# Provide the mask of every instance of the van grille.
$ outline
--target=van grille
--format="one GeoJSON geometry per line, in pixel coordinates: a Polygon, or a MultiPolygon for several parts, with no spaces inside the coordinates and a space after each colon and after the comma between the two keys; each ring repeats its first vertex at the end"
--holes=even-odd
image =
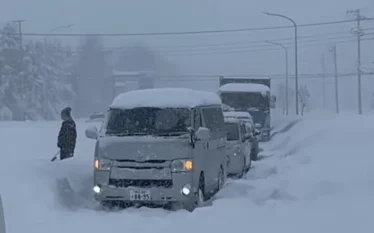
{"type": "Polygon", "coordinates": [[[110,179],[109,181],[109,185],[112,185],[116,187],[129,187],[129,186],[145,188],[158,187],[171,188],[173,184],[172,180],[144,180],[124,179],[110,179]]]}
{"type": "Polygon", "coordinates": [[[157,163],[155,164],[159,163],[161,164],[166,162],[168,160],[149,160],[141,161],[126,159],[118,159],[115,161],[120,162],[125,162],[140,163],[150,163],[154,164],[157,163]]]}

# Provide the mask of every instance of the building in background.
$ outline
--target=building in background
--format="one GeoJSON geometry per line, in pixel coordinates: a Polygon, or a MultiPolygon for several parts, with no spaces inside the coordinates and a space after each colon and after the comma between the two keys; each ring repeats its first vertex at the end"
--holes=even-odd
{"type": "Polygon", "coordinates": [[[114,70],[113,69],[112,74],[109,78],[112,82],[113,91],[112,89],[113,96],[112,94],[113,99],[119,94],[125,92],[142,89],[147,89],[154,88],[154,80],[152,75],[150,72],[140,71],[136,72],[132,71],[131,72],[127,71],[122,71],[114,70]]]}

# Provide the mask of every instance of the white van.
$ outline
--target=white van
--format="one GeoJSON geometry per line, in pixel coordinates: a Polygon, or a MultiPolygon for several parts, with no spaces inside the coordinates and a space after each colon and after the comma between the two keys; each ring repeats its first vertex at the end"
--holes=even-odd
{"type": "Polygon", "coordinates": [[[86,130],[86,137],[97,140],[95,149],[94,162],[94,185],[95,199],[105,205],[115,202],[164,205],[171,204],[182,204],[185,209],[192,211],[203,202],[222,188],[225,182],[226,174],[226,133],[220,98],[214,93],[181,88],[161,88],[132,91],[120,94],[113,102],[99,131],[94,126],[86,130]]]}

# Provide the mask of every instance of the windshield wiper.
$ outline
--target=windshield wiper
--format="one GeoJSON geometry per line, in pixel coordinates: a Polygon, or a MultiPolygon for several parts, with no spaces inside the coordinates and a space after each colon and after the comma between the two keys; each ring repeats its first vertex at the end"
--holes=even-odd
{"type": "Polygon", "coordinates": [[[179,136],[184,135],[189,133],[185,132],[160,132],[158,133],[154,133],[155,136],[179,136]]]}
{"type": "Polygon", "coordinates": [[[142,136],[149,135],[151,134],[143,133],[128,133],[122,132],[124,133],[118,132],[108,132],[107,134],[109,135],[121,137],[128,136],[142,136]]]}

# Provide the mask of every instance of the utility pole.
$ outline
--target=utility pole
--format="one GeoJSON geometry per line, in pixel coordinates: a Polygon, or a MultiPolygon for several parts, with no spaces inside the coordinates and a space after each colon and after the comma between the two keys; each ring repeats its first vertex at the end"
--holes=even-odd
{"type": "Polygon", "coordinates": [[[337,49],[335,44],[329,51],[333,53],[334,65],[334,69],[335,87],[335,96],[336,112],[338,115],[339,111],[339,94],[338,76],[337,59],[337,49]]]}
{"type": "Polygon", "coordinates": [[[292,19],[284,15],[266,12],[262,12],[265,14],[271,16],[280,17],[286,19],[291,22],[294,26],[294,33],[295,51],[295,93],[296,111],[296,115],[299,115],[299,93],[298,88],[299,90],[298,77],[298,32],[297,27],[298,27],[295,21],[292,19]]]}
{"type": "Polygon", "coordinates": [[[352,32],[357,35],[357,51],[358,55],[357,62],[357,69],[358,87],[358,114],[361,115],[362,113],[362,99],[361,80],[361,38],[364,34],[363,30],[361,29],[360,24],[361,20],[365,19],[365,17],[361,16],[359,8],[355,10],[351,10],[347,11],[347,14],[350,14],[355,16],[357,21],[357,28],[353,29],[352,32]]]}
{"type": "Polygon", "coordinates": [[[323,70],[322,75],[323,75],[322,78],[322,93],[323,91],[322,95],[323,101],[322,99],[323,103],[323,109],[326,109],[326,75],[325,58],[325,54],[323,54],[322,57],[321,61],[322,67],[322,72],[323,70]]]}
{"type": "Polygon", "coordinates": [[[14,20],[11,22],[13,22],[18,24],[19,38],[20,47],[21,51],[23,49],[22,42],[22,23],[26,21],[24,20],[14,20]]]}
{"type": "Polygon", "coordinates": [[[288,78],[289,80],[288,63],[288,51],[287,47],[280,43],[275,42],[271,41],[265,41],[266,43],[275,45],[279,46],[284,49],[285,55],[285,64],[286,82],[285,98],[286,106],[286,115],[290,114],[289,113],[289,85],[288,78]]]}
{"type": "MultiPolygon", "coordinates": [[[[24,105],[22,108],[23,110],[23,120],[26,121],[26,105],[25,101],[26,97],[26,80],[23,79],[22,82],[22,87],[21,87],[23,95],[22,93],[23,106],[24,105]]],[[[26,21],[24,20],[13,20],[12,22],[16,23],[18,24],[19,38],[20,54],[22,54],[23,47],[22,38],[22,23],[26,21]]]]}

